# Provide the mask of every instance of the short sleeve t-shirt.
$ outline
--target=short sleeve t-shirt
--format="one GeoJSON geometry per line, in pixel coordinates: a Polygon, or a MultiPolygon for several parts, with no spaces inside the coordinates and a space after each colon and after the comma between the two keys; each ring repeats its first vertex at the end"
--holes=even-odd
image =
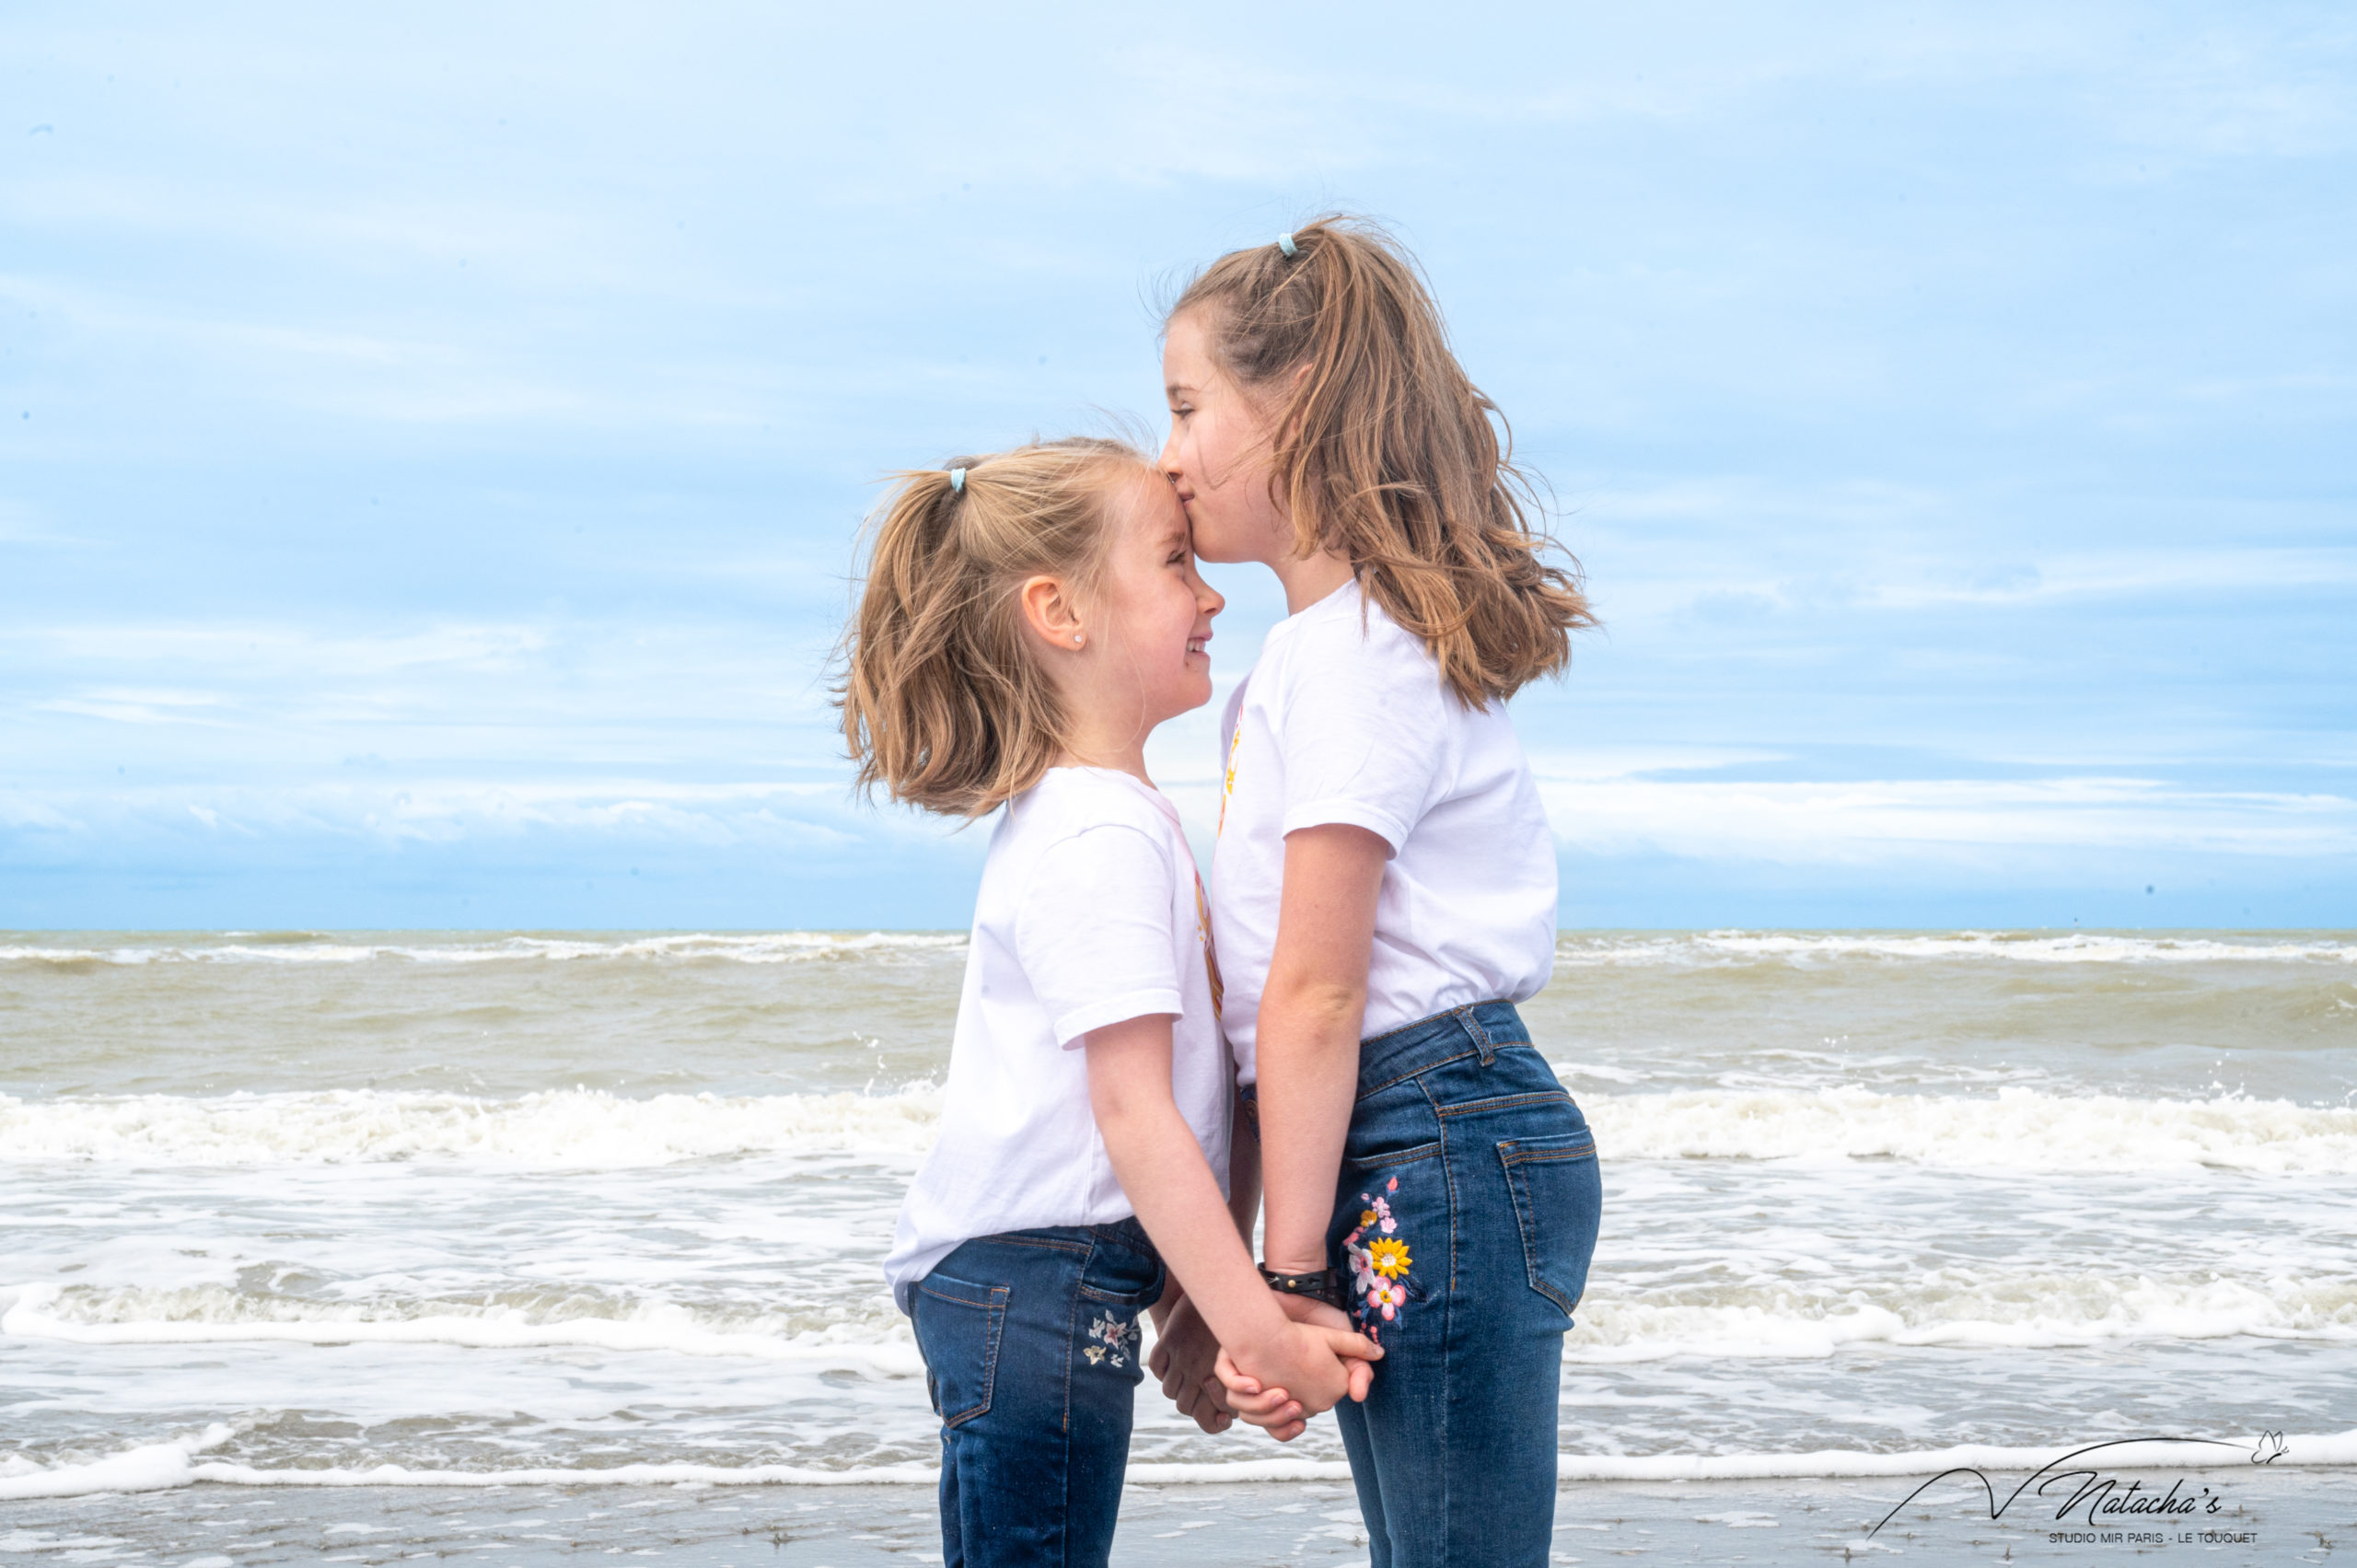
{"type": "Polygon", "coordinates": [[[1123,772],[1088,768],[1056,768],[1009,804],[993,833],[978,897],[937,1138],[905,1198],[885,1271],[904,1312],[912,1288],[962,1241],[1007,1230],[1114,1222],[1132,1215],[1093,1119],[1083,1045],[1088,1031],[1148,1015],[1173,1015],[1173,1096],[1224,1192],[1227,1179],[1232,1067],[1219,1033],[1209,913],[1176,809],[1154,788],[1123,772]]]}
{"type": "Polygon", "coordinates": [[[1254,1083],[1257,1014],[1275,946],[1286,834],[1308,827],[1345,823],[1378,834],[1390,851],[1378,895],[1363,1037],[1370,1038],[1467,1003],[1527,1000],[1551,975],[1559,894],[1553,839],[1527,761],[1502,703],[1469,709],[1453,695],[1429,649],[1351,582],[1271,629],[1256,666],[1231,700],[1222,731],[1227,748],[1219,835],[1211,877],[1212,925],[1226,983],[1221,1018],[1243,1083],[1254,1083]]]}

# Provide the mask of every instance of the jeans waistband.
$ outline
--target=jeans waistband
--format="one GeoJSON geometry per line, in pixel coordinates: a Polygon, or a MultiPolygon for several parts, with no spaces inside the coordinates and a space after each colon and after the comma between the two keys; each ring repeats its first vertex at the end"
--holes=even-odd
{"type": "Polygon", "coordinates": [[[1485,1066],[1504,1046],[1529,1044],[1530,1037],[1515,1005],[1503,1000],[1470,1004],[1414,1022],[1361,1042],[1357,1098],[1364,1098],[1394,1083],[1469,1054],[1478,1055],[1485,1066]]]}
{"type": "Polygon", "coordinates": [[[1140,1220],[1133,1215],[1121,1220],[1085,1227],[1101,1240],[1128,1247],[1147,1256],[1158,1258],[1158,1250],[1140,1220]]]}
{"type": "Polygon", "coordinates": [[[992,1234],[969,1239],[980,1242],[1004,1242],[1033,1245],[1047,1245],[1075,1252],[1086,1252],[1092,1245],[1109,1245],[1129,1249],[1159,1261],[1159,1252],[1141,1222],[1133,1215],[1119,1221],[1085,1225],[1031,1227],[1020,1230],[992,1234]]]}
{"type": "MultiPolygon", "coordinates": [[[[1467,1005],[1396,1028],[1361,1042],[1357,1098],[1363,1099],[1384,1087],[1466,1055],[1478,1055],[1485,1064],[1505,1045],[1529,1045],[1529,1035],[1515,1005],[1503,1000],[1467,1005]]],[[[1239,1092],[1257,1131],[1257,1085],[1244,1086],[1239,1092]]]]}

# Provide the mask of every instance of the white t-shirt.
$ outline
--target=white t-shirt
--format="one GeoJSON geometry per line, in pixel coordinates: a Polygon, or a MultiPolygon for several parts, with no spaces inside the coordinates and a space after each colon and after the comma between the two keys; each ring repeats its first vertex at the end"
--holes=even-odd
{"type": "Polygon", "coordinates": [[[904,1312],[913,1286],[964,1240],[1016,1229],[1109,1223],[1133,1214],[1093,1121],[1083,1039],[1091,1030],[1147,1015],[1173,1014],[1173,1095],[1224,1194],[1227,1185],[1233,1070],[1217,1028],[1216,968],[1202,886],[1175,808],[1155,789],[1122,772],[1057,767],[1008,805],[992,836],[979,891],[937,1139],[905,1197],[885,1272],[904,1312]]]}
{"type": "Polygon", "coordinates": [[[1257,1015],[1276,942],[1286,833],[1326,824],[1352,824],[1380,835],[1390,850],[1378,894],[1363,1039],[1474,1002],[1528,999],[1550,976],[1557,921],[1557,871],[1553,839],[1524,753],[1502,703],[1469,710],[1452,694],[1428,648],[1352,582],[1273,627],[1254,668],[1230,701],[1223,726],[1227,750],[1219,836],[1211,876],[1212,924],[1226,983],[1222,1020],[1243,1084],[1254,1082],[1257,1015]]]}

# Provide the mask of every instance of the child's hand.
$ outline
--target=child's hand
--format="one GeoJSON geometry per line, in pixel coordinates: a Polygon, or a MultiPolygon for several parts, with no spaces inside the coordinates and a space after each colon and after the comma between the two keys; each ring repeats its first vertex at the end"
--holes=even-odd
{"type": "Polygon", "coordinates": [[[1306,1418],[1328,1409],[1345,1397],[1363,1401],[1373,1379],[1372,1361],[1382,1357],[1381,1348],[1349,1329],[1338,1311],[1313,1302],[1293,1307],[1294,1297],[1278,1296],[1289,1313],[1283,1330],[1266,1344],[1246,1347],[1243,1361],[1224,1348],[1215,1366],[1231,1407],[1249,1423],[1262,1426],[1283,1442],[1305,1430],[1306,1418]]]}
{"type": "MultiPolygon", "coordinates": [[[[1295,1322],[1352,1333],[1355,1331],[1348,1313],[1316,1298],[1286,1293],[1275,1293],[1279,1305],[1295,1322]]],[[[1353,1355],[1346,1363],[1350,1379],[1349,1397],[1355,1402],[1363,1402],[1370,1388],[1375,1371],[1370,1361],[1353,1355]]],[[[1374,1356],[1379,1359],[1381,1353],[1378,1347],[1374,1356]]]]}
{"type": "Polygon", "coordinates": [[[1215,1370],[1229,1408],[1245,1423],[1263,1428],[1277,1441],[1288,1442],[1306,1430],[1306,1417],[1299,1403],[1282,1387],[1263,1388],[1260,1381],[1242,1373],[1224,1348],[1217,1357],[1215,1370]]]}
{"type": "Polygon", "coordinates": [[[1213,1372],[1220,1346],[1190,1301],[1182,1295],[1173,1306],[1160,1330],[1148,1368],[1160,1379],[1164,1393],[1172,1399],[1181,1414],[1193,1418],[1204,1432],[1218,1434],[1233,1424],[1235,1416],[1225,1400],[1223,1386],[1213,1372]]]}

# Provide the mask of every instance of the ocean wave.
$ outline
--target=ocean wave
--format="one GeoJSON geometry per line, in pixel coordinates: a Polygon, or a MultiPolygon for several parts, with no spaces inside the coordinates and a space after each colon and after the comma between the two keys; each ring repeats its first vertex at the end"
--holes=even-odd
{"type": "MultiPolygon", "coordinates": [[[[1569,1362],[1603,1365],[1677,1358],[1826,1358],[1857,1343],[2025,1349],[2242,1338],[2357,1343],[2357,1279],[2337,1274],[2223,1275],[2212,1271],[2158,1277],[2103,1270],[1949,1269],[1864,1279],[1829,1276],[1646,1288],[1601,1275],[1580,1307],[1564,1352],[1569,1362]]],[[[312,1345],[440,1344],[493,1350],[564,1346],[780,1362],[901,1377],[923,1370],[907,1324],[880,1291],[852,1307],[773,1310],[578,1289],[518,1292],[478,1299],[378,1296],[354,1301],[258,1294],[211,1284],[174,1288],[77,1285],[41,1281],[0,1290],[0,1336],[97,1346],[248,1342],[312,1345]]]]}
{"type": "MultiPolygon", "coordinates": [[[[236,1430],[217,1422],[198,1433],[101,1456],[42,1466],[17,1456],[0,1461],[0,1501],[171,1490],[201,1482],[257,1487],[404,1487],[489,1488],[538,1485],[681,1486],[935,1485],[939,1472],[931,1465],[908,1464],[833,1469],[802,1466],[648,1463],[478,1471],[405,1467],[264,1469],[202,1457],[231,1443],[236,1430]]],[[[1559,1481],[1706,1481],[1931,1476],[1956,1467],[2034,1473],[2084,1443],[2070,1441],[2036,1448],[1966,1444],[1931,1450],[1822,1450],[1703,1454],[1558,1454],[1559,1481]]],[[[1132,1485],[1347,1481],[1348,1466],[1339,1461],[1241,1458],[1228,1462],[1133,1462],[1125,1474],[1132,1485]]],[[[2148,1441],[2106,1446],[2101,1460],[2107,1469],[2218,1468],[2250,1464],[2266,1437],[2237,1433],[2211,1442],[2148,1441]]],[[[2275,1468],[2357,1466],[2357,1429],[2341,1433],[2285,1434],[2270,1464],[2275,1468]]]]}
{"type": "MultiPolygon", "coordinates": [[[[775,1155],[859,1154],[907,1160],[925,1152],[937,1124],[942,1090],[923,1082],[888,1094],[660,1095],[638,1099],[591,1089],[541,1091],[509,1099],[426,1091],[342,1090],[192,1097],[157,1095],[22,1099],[0,1095],[0,1161],[64,1160],[192,1167],[441,1159],[542,1169],[636,1168],[693,1159],[775,1155]]],[[[1890,1094],[1848,1086],[1820,1090],[1692,1090],[1581,1097],[1606,1158],[1841,1161],[1889,1158],[1928,1167],[2061,1174],[2219,1168],[2265,1174],[2357,1174],[2357,1109],[2230,1096],[2184,1100],[2053,1094],[2009,1086],[1991,1096],[1890,1094]]]]}
{"type": "Polygon", "coordinates": [[[1832,960],[1987,960],[2038,964],[2158,964],[2282,963],[2357,965],[2357,942],[2328,937],[2292,939],[2264,935],[2140,935],[2113,933],[1976,931],[1948,933],[1794,932],[1722,930],[1689,934],[1561,934],[1556,949],[1557,967],[1724,966],[1770,960],[1796,966],[1832,960]]]}
{"type": "MultiPolygon", "coordinates": [[[[474,940],[438,940],[402,933],[370,941],[331,933],[223,934],[217,938],[71,946],[0,943],[0,965],[136,966],[157,964],[353,964],[394,960],[429,965],[543,961],[718,962],[779,964],[851,958],[962,955],[968,940],[962,932],[778,932],[633,935],[507,935],[474,940]]],[[[1763,962],[1805,965],[1832,960],[1985,960],[2049,965],[2119,964],[2171,965],[2235,963],[2357,965],[2357,942],[2341,934],[2140,934],[2073,931],[1788,932],[1729,929],[1690,933],[1562,933],[1555,952],[1559,967],[1723,966],[1763,962]]]]}
{"type": "Polygon", "coordinates": [[[968,939],[963,934],[892,932],[846,933],[791,931],[750,934],[675,934],[612,938],[515,935],[482,941],[348,941],[319,934],[290,934],[282,939],[67,947],[0,944],[0,964],[134,967],[157,964],[357,964],[393,959],[425,965],[535,961],[635,961],[782,964],[849,958],[962,955],[968,939]]]}
{"type": "Polygon", "coordinates": [[[536,1092],[511,1100],[424,1091],[339,1090],[197,1097],[155,1095],[26,1100],[0,1095],[0,1160],[71,1160],[196,1166],[363,1162],[441,1157],[541,1168],[631,1168],[693,1159],[760,1154],[858,1153],[906,1156],[923,1153],[938,1119],[940,1090],[923,1082],[888,1094],[662,1095],[635,1099],[592,1089],[536,1092]]]}
{"type": "Polygon", "coordinates": [[[2050,1094],[2021,1086],[2001,1087],[1994,1096],[1887,1094],[1845,1086],[1807,1091],[1685,1090],[1653,1094],[1583,1097],[1582,1104],[1605,1158],[1734,1158],[1833,1161],[1888,1157],[1927,1167],[2025,1173],[2141,1172],[2204,1167],[2270,1174],[2357,1174],[2357,1109],[2308,1107],[2283,1100],[2229,1096],[2187,1100],[2050,1094]]]}
{"type": "Polygon", "coordinates": [[[254,1342],[310,1344],[445,1344],[486,1349],[575,1346],[621,1352],[655,1352],[792,1363],[896,1376],[922,1375],[923,1365],[903,1318],[887,1307],[869,1317],[808,1327],[777,1313],[750,1313],[576,1292],[537,1305],[430,1300],[339,1302],[258,1296],[215,1285],[180,1289],[62,1287],[43,1281],[0,1293],[0,1335],[94,1345],[254,1342]]]}
{"type": "Polygon", "coordinates": [[[2116,1342],[2210,1340],[2240,1336],[2293,1341],[2357,1342],[2357,1281],[2346,1277],[2232,1279],[2211,1273],[2167,1278],[2090,1272],[1945,1270],[1874,1284],[1775,1283],[1671,1289],[1630,1296],[1592,1290],[1564,1346],[1567,1362],[1612,1365],[1688,1356],[1713,1358],[1829,1358],[1853,1343],[2020,1349],[2081,1347],[2116,1342]]]}

